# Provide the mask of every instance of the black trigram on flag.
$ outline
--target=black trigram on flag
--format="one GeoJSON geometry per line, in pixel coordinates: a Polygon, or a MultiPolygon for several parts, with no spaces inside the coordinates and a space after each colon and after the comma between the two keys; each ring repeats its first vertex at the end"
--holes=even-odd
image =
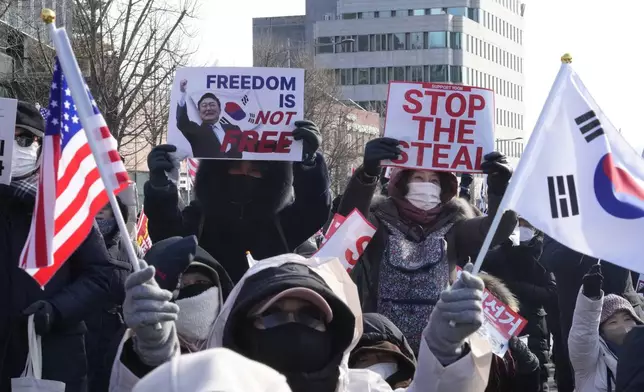
{"type": "Polygon", "coordinates": [[[585,138],[587,142],[590,142],[599,136],[604,134],[600,121],[598,120],[594,111],[591,110],[586,113],[576,118],[575,121],[578,126],[580,126],[580,130],[582,134],[585,138]]]}
{"type": "Polygon", "coordinates": [[[230,121],[225,117],[221,117],[220,122],[221,124],[226,125],[231,125],[230,121]]]}
{"type": "Polygon", "coordinates": [[[548,186],[552,218],[567,218],[567,217],[579,215],[579,211],[577,195],[574,178],[571,174],[566,176],[551,176],[547,177],[548,186]]]}
{"type": "Polygon", "coordinates": [[[249,115],[248,122],[254,124],[255,122],[255,115],[254,113],[250,113],[249,115]]]}
{"type": "Polygon", "coordinates": [[[241,101],[242,101],[242,102],[244,106],[247,105],[247,104],[249,100],[248,96],[246,95],[244,95],[241,101]]]}

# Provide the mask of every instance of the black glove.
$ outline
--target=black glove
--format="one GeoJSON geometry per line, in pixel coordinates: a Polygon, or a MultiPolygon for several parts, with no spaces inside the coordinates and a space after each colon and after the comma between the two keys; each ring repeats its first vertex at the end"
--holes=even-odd
{"type": "Polygon", "coordinates": [[[518,373],[523,375],[532,373],[538,370],[539,366],[539,360],[529,349],[527,345],[520,340],[520,338],[514,336],[509,339],[509,347],[516,364],[516,369],[518,373]]]}
{"type": "Polygon", "coordinates": [[[174,168],[174,164],[169,154],[176,151],[176,146],[167,144],[165,144],[154,147],[148,155],[147,161],[150,174],[150,181],[154,187],[162,187],[167,185],[169,181],[166,172],[170,172],[174,168]]]}
{"type": "Polygon", "coordinates": [[[400,154],[399,141],[395,139],[384,137],[371,140],[366,143],[364,157],[363,166],[365,173],[371,176],[379,176],[381,167],[380,161],[385,160],[393,160],[398,158],[400,154]]]}
{"type": "Polygon", "coordinates": [[[582,280],[583,290],[583,294],[588,298],[597,298],[601,296],[601,293],[603,281],[603,276],[601,272],[601,268],[600,264],[594,264],[584,276],[582,280]]]}
{"type": "Polygon", "coordinates": [[[460,187],[463,188],[467,188],[472,184],[473,180],[473,178],[471,174],[467,173],[462,173],[461,176],[460,187]]]}
{"type": "Polygon", "coordinates": [[[303,140],[303,163],[308,164],[312,164],[315,159],[316,153],[321,144],[322,138],[321,134],[316,124],[311,121],[305,120],[295,122],[296,129],[295,129],[292,134],[295,141],[303,140]]]}
{"type": "Polygon", "coordinates": [[[488,192],[499,196],[503,196],[513,172],[512,168],[508,162],[505,155],[495,151],[484,156],[484,162],[480,165],[483,172],[488,175],[487,180],[488,188],[488,192]]]}
{"type": "Polygon", "coordinates": [[[35,332],[39,335],[43,336],[49,333],[56,319],[56,310],[48,301],[40,300],[27,307],[22,313],[27,316],[34,314],[34,322],[35,332]]]}

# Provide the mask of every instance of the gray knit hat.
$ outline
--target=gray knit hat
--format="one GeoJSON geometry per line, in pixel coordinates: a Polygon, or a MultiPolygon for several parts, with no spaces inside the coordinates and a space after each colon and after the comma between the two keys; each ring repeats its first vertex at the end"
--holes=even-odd
{"type": "Polygon", "coordinates": [[[618,311],[624,311],[628,312],[635,321],[640,325],[644,324],[640,318],[636,314],[630,302],[625,299],[624,298],[614,294],[609,294],[604,297],[600,322],[600,326],[603,323],[618,311]]]}

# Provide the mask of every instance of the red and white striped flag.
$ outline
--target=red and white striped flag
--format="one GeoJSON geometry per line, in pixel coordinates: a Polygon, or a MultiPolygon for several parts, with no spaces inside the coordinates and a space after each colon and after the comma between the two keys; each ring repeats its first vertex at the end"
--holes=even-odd
{"type": "Polygon", "coordinates": [[[43,142],[38,188],[35,207],[29,234],[20,258],[20,267],[29,272],[43,287],[60,267],[86,239],[94,223],[95,214],[108,202],[106,188],[116,194],[127,187],[129,178],[116,148],[116,144],[87,87],[87,93],[94,109],[94,115],[85,122],[93,125],[87,134],[95,137],[101,150],[96,152],[99,162],[108,174],[108,184],[104,184],[99,173],[96,160],[91,150],[59,61],[56,59],[50,93],[49,110],[43,142]]]}
{"type": "Polygon", "coordinates": [[[194,186],[196,177],[196,173],[199,165],[199,161],[196,159],[191,158],[187,158],[187,167],[188,175],[191,185],[194,186]]]}

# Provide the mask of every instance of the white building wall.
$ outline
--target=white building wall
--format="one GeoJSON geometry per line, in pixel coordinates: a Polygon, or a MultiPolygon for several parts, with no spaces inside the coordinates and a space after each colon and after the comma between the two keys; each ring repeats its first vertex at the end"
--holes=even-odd
{"type": "MultiPolygon", "coordinates": [[[[523,149],[521,145],[526,139],[503,144],[503,140],[520,138],[526,135],[523,118],[525,114],[524,91],[525,80],[523,70],[524,49],[522,44],[524,20],[521,14],[521,3],[516,0],[338,0],[338,14],[363,13],[363,19],[344,19],[316,22],[314,28],[314,37],[337,37],[381,34],[443,31],[462,33],[461,49],[438,48],[337,53],[318,53],[315,58],[316,67],[339,69],[447,65],[463,67],[463,83],[493,89],[495,93],[495,104],[497,111],[497,120],[495,136],[509,151],[502,151],[517,158],[523,149]],[[453,7],[468,7],[477,9],[478,22],[467,17],[447,14],[414,16],[403,15],[411,10],[424,10],[453,7]],[[397,11],[397,16],[374,18],[372,13],[376,11],[389,13],[392,9],[397,11]]],[[[344,97],[358,102],[375,101],[385,101],[387,97],[387,84],[362,84],[358,85],[341,86],[344,97]]]]}

